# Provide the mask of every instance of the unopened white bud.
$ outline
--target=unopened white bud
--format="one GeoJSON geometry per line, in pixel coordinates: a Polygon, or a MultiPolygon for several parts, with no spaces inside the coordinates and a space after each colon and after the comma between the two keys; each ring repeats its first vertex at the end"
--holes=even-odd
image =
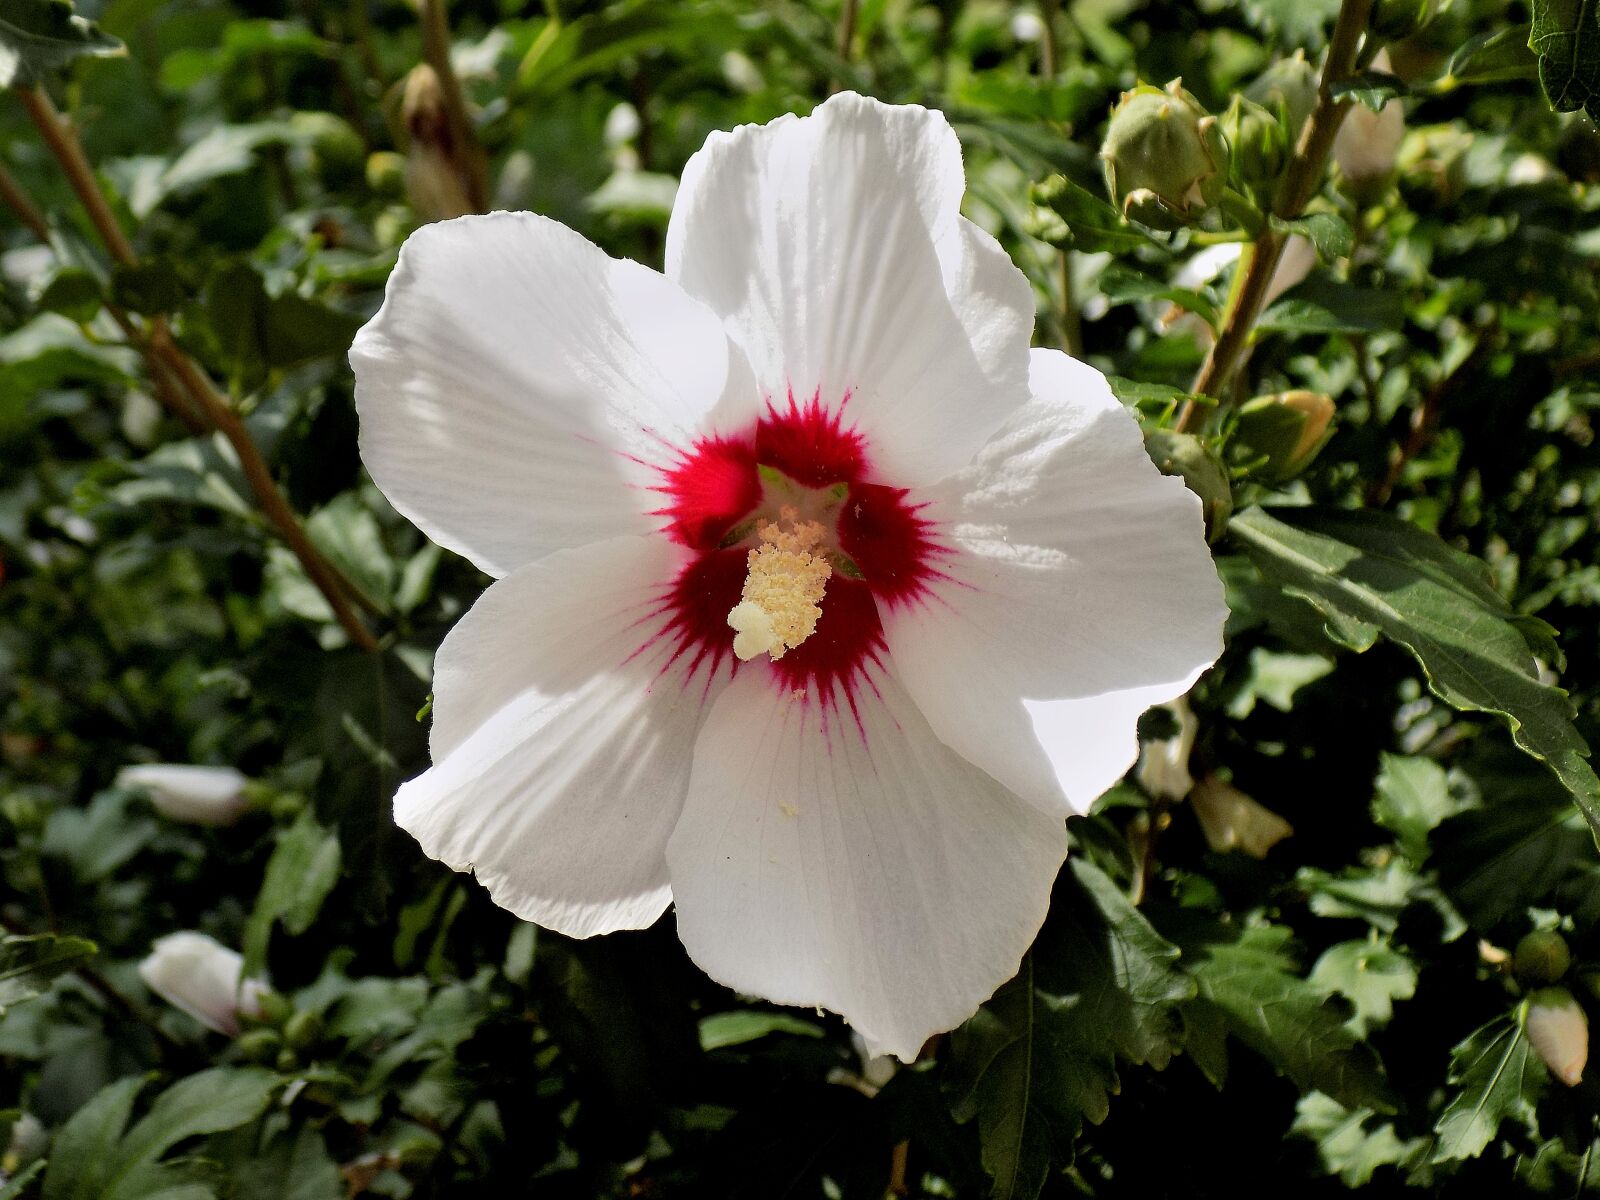
{"type": "Polygon", "coordinates": [[[1529,1041],[1554,1076],[1569,1088],[1581,1082],[1588,1055],[1588,1029],[1586,1015],[1570,991],[1564,987],[1546,987],[1533,992],[1529,997],[1524,1016],[1524,1027],[1529,1041]]]}
{"type": "MultiPolygon", "coordinates": [[[[1351,105],[1335,136],[1332,154],[1344,183],[1358,191],[1367,190],[1387,182],[1394,169],[1405,130],[1403,107],[1398,98],[1392,98],[1377,112],[1360,103],[1351,105]]],[[[1392,70],[1385,50],[1376,57],[1373,65],[1379,72],[1392,70]]]]}
{"type": "Polygon", "coordinates": [[[115,786],[144,792],[158,811],[170,819],[188,823],[220,826],[234,823],[250,807],[250,799],[246,793],[248,778],[234,768],[177,764],[146,764],[126,767],[116,775],[115,786]]]}
{"type": "Polygon", "coordinates": [[[234,1037],[240,1030],[239,1017],[259,1015],[261,998],[271,990],[262,980],[242,978],[243,956],[201,932],[185,931],[166,935],[155,942],[149,955],[139,963],[139,975],[152,992],[215,1032],[234,1037]]]}

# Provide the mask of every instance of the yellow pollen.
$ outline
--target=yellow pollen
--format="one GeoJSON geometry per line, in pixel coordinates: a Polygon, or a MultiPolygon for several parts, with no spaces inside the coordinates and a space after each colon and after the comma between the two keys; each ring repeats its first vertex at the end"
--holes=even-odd
{"type": "Polygon", "coordinates": [[[732,648],[739,659],[747,661],[765,652],[775,661],[805,641],[814,631],[821,614],[820,605],[833,570],[824,554],[813,553],[826,536],[823,526],[814,520],[799,521],[797,509],[784,505],[777,521],[758,521],[757,532],[762,544],[749,552],[741,601],[728,613],[727,622],[736,632],[732,648]]]}

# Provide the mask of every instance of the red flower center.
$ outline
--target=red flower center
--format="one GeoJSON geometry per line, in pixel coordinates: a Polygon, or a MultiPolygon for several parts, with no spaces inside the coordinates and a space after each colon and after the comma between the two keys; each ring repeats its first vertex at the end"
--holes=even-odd
{"type": "Polygon", "coordinates": [[[736,670],[728,613],[739,602],[746,575],[747,537],[757,519],[776,519],[773,492],[762,480],[782,479],[784,487],[828,493],[829,549],[838,555],[814,633],[778,660],[756,659],[750,664],[768,670],[779,688],[804,693],[811,684],[825,704],[851,698],[854,686],[885,650],[878,605],[905,603],[917,597],[938,574],[937,560],[946,552],[906,491],[873,479],[866,440],[843,418],[849,395],[832,411],[816,395],[802,405],[791,394],[783,407],[771,404],[753,428],[738,436],[701,439],[662,471],[664,504],[652,514],[665,519],[664,534],[695,553],[661,598],[662,634],[675,642],[674,661],[687,659],[692,675],[704,667],[710,680],[726,660],[736,670]]]}

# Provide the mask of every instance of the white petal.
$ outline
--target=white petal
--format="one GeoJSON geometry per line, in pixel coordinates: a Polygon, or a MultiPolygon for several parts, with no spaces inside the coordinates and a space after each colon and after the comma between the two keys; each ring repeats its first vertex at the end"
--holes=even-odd
{"type": "Polygon", "coordinates": [[[854,708],[820,709],[814,692],[804,700],[778,693],[764,672],[743,671],[714,704],[697,746],[689,799],[667,849],[681,938],[695,962],[726,986],[780,1003],[825,1007],[840,1013],[864,1036],[870,1054],[891,1053],[910,1062],[930,1035],[958,1024],[1014,972],[1042,922],[1066,845],[1063,823],[1023,803],[941,744],[893,677],[881,673],[860,688],[854,708]]]}
{"type": "Polygon", "coordinates": [[[473,870],[498,904],[529,920],[576,937],[650,925],[671,900],[663,851],[687,789],[695,735],[713,682],[668,663],[674,644],[659,635],[661,594],[676,572],[680,552],[661,537],[617,539],[576,550],[555,553],[493,584],[442,643],[436,661],[433,767],[401,788],[395,800],[395,820],[415,836],[425,852],[458,870],[473,870]]]}
{"type": "Polygon", "coordinates": [[[920,600],[888,608],[882,615],[894,669],[939,736],[962,755],[1032,802],[1059,812],[1062,800],[1082,812],[1132,764],[1137,752],[1134,724],[1143,708],[1182,695],[1219,654],[1225,611],[1221,586],[1205,543],[1199,501],[1178,480],[1160,476],[1145,454],[1138,428],[1099,373],[1055,351],[1032,353],[1034,400],[987,446],[969,469],[932,489],[926,510],[951,554],[939,563],[943,575],[920,600]]]}
{"type": "Polygon", "coordinates": [[[364,463],[392,503],[437,541],[498,576],[549,551],[651,529],[660,468],[708,428],[719,403],[727,420],[755,420],[757,398],[739,354],[731,348],[716,317],[660,274],[631,261],[614,259],[559,223],[527,213],[498,213],[428,225],[409,237],[390,278],[383,307],[358,335],[351,350],[364,463]]]}
{"type": "Polygon", "coordinates": [[[1026,395],[1026,346],[1031,335],[1034,307],[1030,286],[990,238],[958,216],[963,183],[959,145],[942,115],[916,106],[890,106],[852,94],[840,94],[809,115],[713,135],[686,167],[668,231],[667,273],[725,318],[730,335],[743,346],[762,392],[780,401],[788,392],[835,407],[848,395],[844,415],[867,437],[873,463],[883,480],[904,486],[934,480],[963,465],[1026,395]]]}

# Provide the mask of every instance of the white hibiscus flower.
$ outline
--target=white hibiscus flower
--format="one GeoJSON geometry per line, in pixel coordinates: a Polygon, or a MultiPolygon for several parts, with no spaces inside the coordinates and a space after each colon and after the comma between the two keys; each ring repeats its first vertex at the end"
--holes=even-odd
{"type": "Polygon", "coordinates": [[[433,857],[474,873],[503,907],[577,937],[650,925],[672,903],[687,951],[715,979],[748,994],[841,1012],[877,1052],[913,1059],[928,1036],[958,1024],[1015,971],[1042,920],[1067,845],[1063,817],[1084,810],[1134,762],[1138,714],[1185,692],[1219,652],[1224,608],[1195,497],[1147,461],[1136,425],[1097,372],[1057,352],[1028,349],[1035,307],[1029,286],[995,241],[957,212],[964,185],[958,142],[940,114],[841,94],[807,116],[714,135],[687,166],[668,230],[666,274],[610,257],[572,231],[536,215],[503,213],[428,226],[406,243],[382,308],[352,347],[365,462],[390,500],[434,539],[499,577],[439,647],[429,770],[399,790],[395,817],[433,857]]]}

